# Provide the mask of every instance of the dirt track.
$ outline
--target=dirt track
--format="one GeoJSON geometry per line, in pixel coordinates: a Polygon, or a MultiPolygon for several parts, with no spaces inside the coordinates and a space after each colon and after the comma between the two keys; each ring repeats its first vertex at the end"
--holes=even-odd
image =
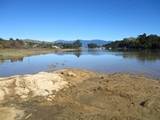
{"type": "MultiPolygon", "coordinates": [[[[62,70],[52,73],[60,76],[66,83],[64,87],[57,91],[52,92],[50,95],[45,96],[34,96],[29,94],[28,98],[19,97],[8,93],[8,99],[1,102],[0,113],[0,120],[160,120],[160,81],[153,80],[142,76],[133,75],[125,74],[100,74],[82,70],[68,69],[70,70],[62,70]]],[[[7,81],[9,78],[4,78],[2,79],[7,81]]],[[[21,76],[19,76],[19,79],[24,78],[21,76]]],[[[42,87],[40,92],[43,92],[42,87]]],[[[13,77],[12,78],[17,79],[13,77]]]]}

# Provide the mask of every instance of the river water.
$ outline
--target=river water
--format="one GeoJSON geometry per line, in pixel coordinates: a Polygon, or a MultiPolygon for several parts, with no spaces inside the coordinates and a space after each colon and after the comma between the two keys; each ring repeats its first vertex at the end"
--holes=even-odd
{"type": "Polygon", "coordinates": [[[0,61],[0,76],[9,76],[14,75],[25,74],[36,73],[42,71],[47,71],[60,69],[67,68],[78,68],[90,70],[99,72],[110,73],[121,72],[125,73],[142,74],[156,78],[160,78],[160,52],[154,51],[144,51],[120,52],[100,50],[86,50],[82,51],[64,52],[50,53],[52,54],[38,55],[32,56],[16,59],[6,60],[0,61]]]}

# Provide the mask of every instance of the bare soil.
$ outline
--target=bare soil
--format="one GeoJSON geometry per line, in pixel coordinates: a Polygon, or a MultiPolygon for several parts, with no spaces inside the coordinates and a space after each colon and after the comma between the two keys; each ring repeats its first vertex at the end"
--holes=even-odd
{"type": "MultiPolygon", "coordinates": [[[[112,74],[102,74],[83,70],[71,69],[65,69],[54,72],[48,73],[61,77],[61,82],[63,81],[67,83],[62,87],[56,91],[49,92],[45,97],[44,94],[35,95],[29,94],[26,99],[20,96],[15,97],[15,93],[13,92],[4,93],[4,96],[8,99],[1,100],[0,109],[0,120],[160,120],[160,81],[151,79],[141,75],[122,74],[118,73],[112,74]],[[4,112],[8,110],[10,112],[4,112]],[[12,116],[9,119],[8,116],[12,116]]],[[[9,78],[1,78],[0,85],[2,81],[16,80],[17,75],[9,78]]],[[[51,88],[47,89],[46,87],[39,87],[44,93],[43,89],[51,90],[51,88]]],[[[4,85],[5,86],[11,82],[5,82],[7,83],[0,87],[5,89],[4,85]]],[[[28,80],[23,76],[17,77],[21,80],[22,78],[28,80]]],[[[14,84],[9,91],[12,89],[14,92],[15,88],[14,84]]],[[[48,81],[51,79],[52,81],[56,80],[51,77],[48,81]]],[[[49,74],[44,73],[44,77],[49,74]]],[[[32,75],[29,76],[33,79],[32,75]]]]}

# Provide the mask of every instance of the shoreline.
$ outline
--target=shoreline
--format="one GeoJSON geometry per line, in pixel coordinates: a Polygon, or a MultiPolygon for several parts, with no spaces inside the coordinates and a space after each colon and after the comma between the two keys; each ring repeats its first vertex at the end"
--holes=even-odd
{"type": "Polygon", "coordinates": [[[51,72],[42,72],[35,74],[19,75],[7,77],[0,78],[0,119],[7,120],[26,120],[40,120],[38,119],[47,120],[52,120],[54,119],[59,120],[63,119],[68,120],[82,119],[89,120],[91,119],[96,120],[113,120],[111,119],[120,120],[126,119],[133,120],[138,120],[136,119],[146,120],[150,119],[159,120],[160,118],[160,81],[149,78],[142,76],[130,74],[117,73],[111,74],[104,74],[85,70],[75,69],[64,69],[51,72]]]}
{"type": "Polygon", "coordinates": [[[24,57],[36,55],[45,54],[53,53],[58,52],[63,52],[72,51],[76,51],[79,49],[56,49],[40,48],[37,48],[33,49],[0,49],[0,60],[9,60],[11,59],[16,60],[20,59],[24,57]]]}

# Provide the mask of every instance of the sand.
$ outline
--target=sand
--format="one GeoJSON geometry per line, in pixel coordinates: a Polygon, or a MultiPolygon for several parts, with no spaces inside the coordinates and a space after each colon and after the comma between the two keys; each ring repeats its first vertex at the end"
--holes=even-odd
{"type": "Polygon", "coordinates": [[[32,75],[22,75],[0,78],[0,120],[160,120],[160,81],[156,80],[140,75],[124,74],[120,73],[110,74],[104,74],[87,71],[83,70],[71,69],[66,69],[53,72],[43,72],[32,75]]]}

